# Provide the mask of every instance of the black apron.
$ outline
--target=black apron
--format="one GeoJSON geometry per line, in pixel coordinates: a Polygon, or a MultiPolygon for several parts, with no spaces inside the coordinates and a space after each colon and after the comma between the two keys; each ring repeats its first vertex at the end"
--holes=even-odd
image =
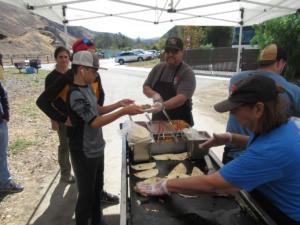
{"type": "MultiPolygon", "coordinates": [[[[162,71],[159,76],[158,80],[155,84],[153,88],[153,90],[160,94],[164,101],[166,101],[173,97],[177,95],[174,83],[174,79],[182,64],[181,62],[181,64],[177,66],[173,75],[172,81],[170,82],[161,81],[161,77],[165,69],[165,67],[162,71]]],[[[166,111],[169,116],[171,120],[183,120],[189,124],[191,126],[195,125],[194,124],[192,113],[192,107],[191,109],[190,99],[188,99],[183,105],[173,109],[167,110],[166,111]]],[[[167,120],[166,116],[161,112],[157,112],[159,113],[153,113],[152,116],[152,120],[167,120]]]]}

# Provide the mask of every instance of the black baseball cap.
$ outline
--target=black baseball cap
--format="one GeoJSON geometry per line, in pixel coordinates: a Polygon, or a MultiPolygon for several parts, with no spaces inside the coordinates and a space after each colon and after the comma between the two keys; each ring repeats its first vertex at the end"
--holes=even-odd
{"type": "Polygon", "coordinates": [[[258,64],[261,66],[266,66],[274,64],[275,62],[281,60],[282,58],[285,62],[287,59],[287,54],[285,50],[279,46],[278,45],[278,44],[273,43],[268,45],[261,51],[258,61],[258,64]]]}
{"type": "Polygon", "coordinates": [[[230,111],[238,107],[243,105],[254,104],[258,102],[267,102],[277,98],[277,94],[283,92],[282,87],[278,87],[273,79],[260,75],[251,75],[243,79],[232,85],[231,90],[231,95],[225,100],[214,105],[215,110],[218,112],[225,112],[230,111]]]}
{"type": "Polygon", "coordinates": [[[165,50],[182,50],[183,48],[183,43],[181,39],[177,37],[171,37],[169,38],[168,38],[165,44],[165,50]]]}

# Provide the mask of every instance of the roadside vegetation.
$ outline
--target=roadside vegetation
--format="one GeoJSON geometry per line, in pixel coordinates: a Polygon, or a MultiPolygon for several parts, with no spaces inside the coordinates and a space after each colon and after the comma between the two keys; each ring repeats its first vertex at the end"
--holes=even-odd
{"type": "Polygon", "coordinates": [[[285,71],[284,75],[290,79],[300,79],[300,66],[299,62],[300,54],[300,13],[295,13],[297,14],[290,15],[267,21],[261,24],[254,26],[256,34],[252,40],[252,44],[258,44],[259,48],[264,48],[268,43],[272,42],[276,42],[286,50],[288,54],[288,60],[287,67],[285,71]]]}
{"type": "Polygon", "coordinates": [[[154,60],[150,60],[137,62],[128,63],[127,66],[132,67],[137,67],[152,68],[160,62],[160,59],[152,59],[154,60]]]}

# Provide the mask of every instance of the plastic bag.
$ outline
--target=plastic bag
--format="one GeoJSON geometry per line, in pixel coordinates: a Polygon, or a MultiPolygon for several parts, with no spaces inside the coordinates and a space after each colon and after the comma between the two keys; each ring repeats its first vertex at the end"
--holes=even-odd
{"type": "Polygon", "coordinates": [[[127,136],[127,140],[130,144],[143,143],[150,143],[152,140],[151,133],[144,127],[134,122],[135,121],[128,120],[123,123],[122,132],[121,130],[122,134],[127,136]]]}

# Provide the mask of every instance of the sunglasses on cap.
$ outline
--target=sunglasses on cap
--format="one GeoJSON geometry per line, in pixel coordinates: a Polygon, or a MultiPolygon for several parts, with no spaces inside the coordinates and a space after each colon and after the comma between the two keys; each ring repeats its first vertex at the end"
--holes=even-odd
{"type": "Polygon", "coordinates": [[[173,54],[177,54],[179,51],[179,49],[165,49],[165,53],[169,54],[169,53],[173,54]]]}
{"type": "Polygon", "coordinates": [[[89,46],[93,46],[94,44],[91,40],[87,38],[83,38],[82,41],[83,43],[89,46]]]}

